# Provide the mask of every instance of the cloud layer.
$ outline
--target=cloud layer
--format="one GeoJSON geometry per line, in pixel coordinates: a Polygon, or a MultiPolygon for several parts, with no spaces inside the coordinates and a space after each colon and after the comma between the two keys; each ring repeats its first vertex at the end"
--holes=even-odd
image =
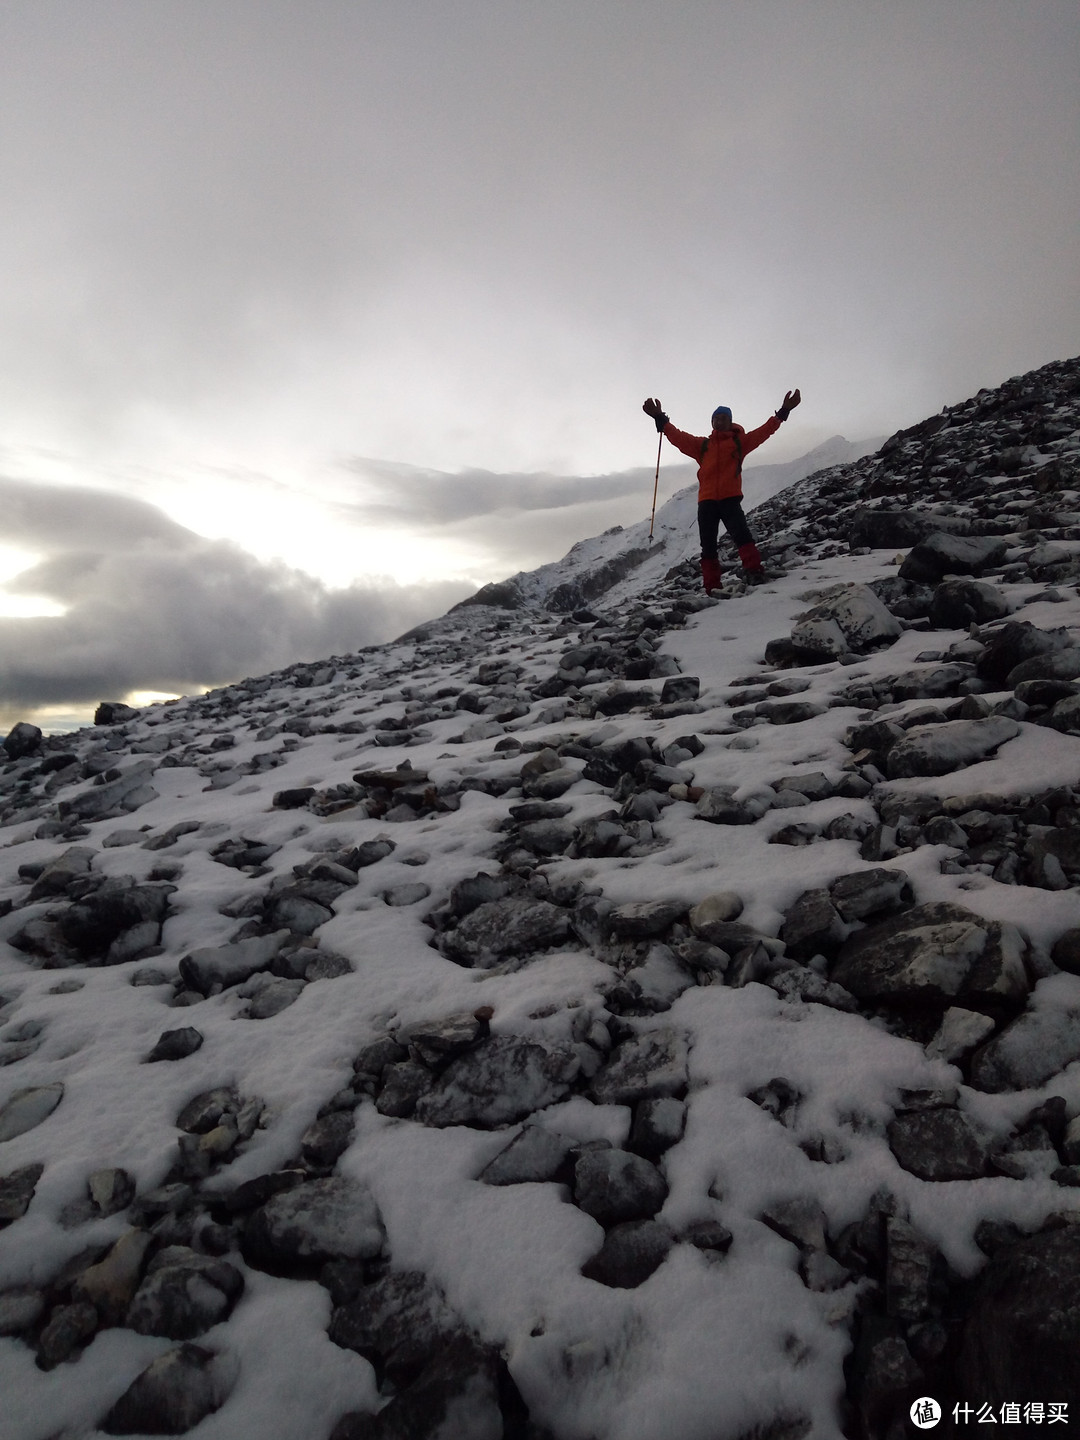
{"type": "Polygon", "coordinates": [[[408,588],[374,581],[333,591],[311,576],[280,563],[262,563],[231,541],[207,540],[175,523],[150,504],[98,491],[0,478],[0,510],[7,539],[42,558],[7,584],[9,594],[46,597],[67,607],[60,616],[0,619],[0,690],[7,707],[92,702],[140,689],[181,693],[273,669],[294,661],[350,652],[364,644],[384,640],[445,609],[469,591],[468,585],[439,583],[408,588]]]}

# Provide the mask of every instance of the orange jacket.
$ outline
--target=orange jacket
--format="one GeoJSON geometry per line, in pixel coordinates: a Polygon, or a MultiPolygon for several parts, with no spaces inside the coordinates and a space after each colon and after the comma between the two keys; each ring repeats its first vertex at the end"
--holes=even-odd
{"type": "Polygon", "coordinates": [[[743,458],[778,430],[782,421],[773,415],[761,427],[746,433],[741,426],[733,425],[729,430],[712,432],[708,437],[693,436],[678,429],[669,422],[664,426],[663,435],[682,453],[699,462],[699,501],[742,498],[741,467],[743,458]]]}

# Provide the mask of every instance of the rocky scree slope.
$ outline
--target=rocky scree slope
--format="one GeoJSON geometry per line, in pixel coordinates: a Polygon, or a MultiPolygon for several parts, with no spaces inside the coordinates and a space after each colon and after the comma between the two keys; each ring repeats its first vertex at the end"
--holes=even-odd
{"type": "Polygon", "coordinates": [[[671,540],[629,565],[625,531],[570,552],[557,586],[514,582],[498,604],[469,604],[393,643],[139,711],[105,703],[94,727],[56,738],[16,725],[0,782],[0,1388],[18,1440],[100,1434],[637,1440],[900,1435],[911,1399],[1080,1406],[1080,812],[1080,361],[1022,376],[891,438],[876,456],[820,472],[754,514],[776,582],[708,600],[671,540]],[[603,590],[584,584],[610,561],[603,590]]]}

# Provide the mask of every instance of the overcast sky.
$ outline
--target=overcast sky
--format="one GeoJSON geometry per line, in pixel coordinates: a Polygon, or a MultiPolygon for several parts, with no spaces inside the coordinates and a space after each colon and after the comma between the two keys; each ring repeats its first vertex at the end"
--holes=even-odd
{"type": "Polygon", "coordinates": [[[485,582],[558,556],[578,537],[647,514],[655,436],[639,405],[656,394],[683,428],[702,430],[718,402],[755,426],[798,384],[805,403],[759,459],[786,461],[832,435],[884,435],[1008,376],[1080,350],[1078,6],[1069,0],[546,0],[6,0],[0,11],[0,459],[4,508],[23,517],[0,536],[0,687],[21,707],[222,680],[392,632],[485,582]],[[201,611],[201,583],[233,606],[201,611]]]}

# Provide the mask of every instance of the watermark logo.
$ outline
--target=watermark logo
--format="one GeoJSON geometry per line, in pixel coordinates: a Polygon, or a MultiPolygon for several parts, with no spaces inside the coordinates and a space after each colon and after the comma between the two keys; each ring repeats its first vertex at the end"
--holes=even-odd
{"type": "Polygon", "coordinates": [[[940,1421],[942,1414],[941,1407],[936,1400],[931,1397],[920,1397],[911,1405],[909,1414],[912,1422],[917,1428],[926,1429],[935,1427],[940,1421]]]}

